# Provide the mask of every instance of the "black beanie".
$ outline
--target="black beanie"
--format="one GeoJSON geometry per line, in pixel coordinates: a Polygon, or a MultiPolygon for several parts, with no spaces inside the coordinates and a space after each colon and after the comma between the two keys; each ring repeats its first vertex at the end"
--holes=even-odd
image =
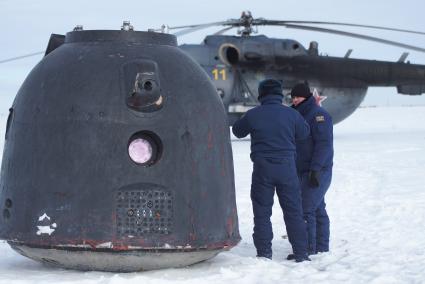
{"type": "Polygon", "coordinates": [[[292,88],[291,93],[291,97],[300,97],[309,98],[312,94],[308,85],[304,83],[299,83],[292,88]]]}
{"type": "Polygon", "coordinates": [[[258,99],[259,99],[267,95],[272,94],[281,95],[283,98],[282,89],[282,85],[279,81],[272,79],[267,79],[262,81],[261,81],[258,88],[258,99]]]}

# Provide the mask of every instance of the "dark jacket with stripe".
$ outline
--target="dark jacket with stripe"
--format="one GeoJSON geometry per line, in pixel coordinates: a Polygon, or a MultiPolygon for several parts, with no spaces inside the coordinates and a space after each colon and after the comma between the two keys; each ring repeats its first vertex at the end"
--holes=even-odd
{"type": "Polygon", "coordinates": [[[333,164],[333,156],[334,152],[333,145],[333,125],[331,116],[326,110],[316,104],[315,96],[311,96],[297,106],[291,106],[295,109],[298,110],[310,126],[311,135],[309,139],[297,141],[297,168],[299,172],[304,172],[312,170],[317,171],[324,169],[332,168],[333,164]]]}

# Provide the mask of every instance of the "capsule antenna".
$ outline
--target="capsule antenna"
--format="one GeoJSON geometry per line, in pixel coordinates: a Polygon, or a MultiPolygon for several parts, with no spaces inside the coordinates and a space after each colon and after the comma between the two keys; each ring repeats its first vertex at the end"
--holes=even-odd
{"type": "Polygon", "coordinates": [[[134,29],[132,25],[131,26],[130,21],[123,21],[123,25],[121,26],[121,30],[126,31],[133,31],[134,29]]]}

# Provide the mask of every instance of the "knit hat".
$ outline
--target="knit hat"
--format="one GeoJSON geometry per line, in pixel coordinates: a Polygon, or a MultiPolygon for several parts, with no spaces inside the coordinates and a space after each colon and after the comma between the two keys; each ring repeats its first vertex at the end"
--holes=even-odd
{"type": "Polygon", "coordinates": [[[272,94],[277,95],[281,95],[283,98],[282,89],[282,84],[278,81],[274,79],[268,79],[261,81],[258,88],[258,99],[259,99],[267,95],[272,94]]]}
{"type": "Polygon", "coordinates": [[[309,98],[312,94],[308,85],[309,84],[303,83],[299,83],[292,88],[291,93],[291,97],[300,97],[309,98]]]}

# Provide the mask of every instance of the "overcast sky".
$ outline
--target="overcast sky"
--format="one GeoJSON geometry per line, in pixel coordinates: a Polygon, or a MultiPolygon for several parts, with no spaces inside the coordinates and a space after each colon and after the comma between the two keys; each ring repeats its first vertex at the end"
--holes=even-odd
{"type": "MultiPolygon", "coordinates": [[[[267,0],[256,1],[238,0],[225,0],[205,1],[199,0],[135,1],[75,0],[71,1],[47,0],[0,0],[0,52],[0,60],[34,52],[44,51],[51,33],[65,34],[77,25],[83,25],[85,29],[119,29],[123,20],[130,20],[136,30],[146,30],[150,28],[157,28],[164,24],[171,26],[213,22],[239,17],[242,10],[250,10],[254,17],[263,17],[268,19],[291,20],[310,20],[344,22],[384,26],[425,31],[425,0],[310,0],[306,1],[286,0],[275,1],[267,0]]],[[[319,52],[334,56],[343,56],[350,47],[354,50],[351,57],[356,58],[396,61],[405,50],[401,48],[393,47],[367,41],[320,33],[282,28],[259,27],[259,31],[270,37],[296,39],[307,47],[311,40],[319,41],[319,52]]],[[[40,60],[41,55],[17,61],[0,64],[0,101],[12,102],[20,85],[34,65],[40,60]]],[[[425,96],[415,97],[397,95],[395,88],[370,88],[365,103],[386,105],[405,104],[425,104],[425,96]]],[[[349,31],[366,34],[404,43],[425,47],[425,36],[353,28],[344,28],[349,31]]],[[[178,38],[178,43],[200,43],[206,34],[213,33],[217,29],[208,29],[178,38]]],[[[412,63],[425,64],[425,53],[411,51],[408,58],[412,63]]]]}

